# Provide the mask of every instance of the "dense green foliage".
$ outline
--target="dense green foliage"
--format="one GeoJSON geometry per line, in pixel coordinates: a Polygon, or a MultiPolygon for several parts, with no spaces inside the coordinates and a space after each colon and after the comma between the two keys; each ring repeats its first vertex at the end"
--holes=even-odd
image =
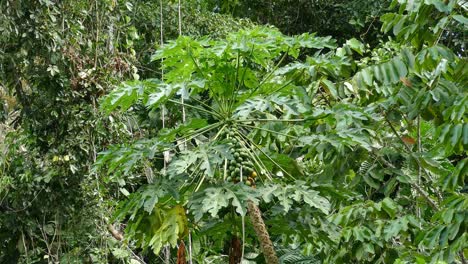
{"type": "Polygon", "coordinates": [[[255,223],[247,217],[253,205],[260,209],[280,263],[466,263],[468,215],[467,179],[468,171],[468,71],[465,41],[467,29],[466,2],[453,0],[407,1],[346,1],[278,1],[184,1],[79,1],[2,1],[0,7],[0,75],[0,263],[173,263],[185,253],[192,263],[232,263],[238,252],[246,263],[265,263],[266,252],[255,223]],[[254,26],[250,21],[234,19],[225,13],[279,26],[254,26]]]}
{"type": "Polygon", "coordinates": [[[277,27],[284,33],[288,35],[300,34],[304,32],[317,32],[320,36],[333,35],[340,43],[351,37],[361,38],[371,43],[375,43],[379,34],[380,23],[379,18],[387,9],[391,1],[387,0],[364,0],[358,1],[336,0],[332,1],[324,0],[285,0],[273,1],[251,0],[227,0],[225,1],[213,0],[206,1],[211,9],[218,12],[231,14],[236,17],[245,17],[262,24],[268,23],[277,27]]]}
{"type": "MultiPolygon", "coordinates": [[[[128,249],[111,238],[107,230],[107,219],[112,215],[112,208],[121,197],[118,186],[106,183],[103,178],[90,170],[98,153],[111,144],[121,142],[134,136],[124,123],[132,120],[126,117],[107,117],[98,111],[98,98],[124,79],[133,79],[153,71],[158,65],[149,65],[149,57],[160,44],[160,15],[155,15],[154,10],[159,10],[159,4],[151,4],[138,1],[82,1],[0,1],[0,91],[0,234],[0,263],[20,263],[44,262],[46,256],[52,261],[87,261],[108,263],[112,250],[128,249]]],[[[184,18],[193,22],[183,30],[197,36],[208,34],[219,36],[245,22],[238,22],[220,15],[214,18],[209,14],[190,7],[188,2],[182,11],[184,18]]],[[[172,20],[162,26],[164,37],[171,38],[177,36],[177,25],[172,20]]],[[[163,4],[165,19],[177,18],[177,4],[163,4]]],[[[142,181],[136,178],[132,184],[138,184],[142,181]]]]}

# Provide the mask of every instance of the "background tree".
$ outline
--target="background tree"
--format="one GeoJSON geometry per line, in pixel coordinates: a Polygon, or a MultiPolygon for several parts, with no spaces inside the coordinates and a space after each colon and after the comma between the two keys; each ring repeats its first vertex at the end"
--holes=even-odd
{"type": "Polygon", "coordinates": [[[384,14],[391,1],[387,0],[371,1],[351,1],[335,0],[331,1],[321,0],[308,1],[304,0],[295,1],[291,0],[267,1],[225,0],[227,1],[211,0],[207,2],[208,8],[217,12],[231,14],[236,17],[248,18],[255,22],[262,24],[269,24],[277,27],[284,33],[288,35],[300,34],[305,32],[316,33],[323,36],[331,35],[341,43],[352,37],[359,38],[371,44],[378,44],[380,22],[379,17],[384,14]]]}

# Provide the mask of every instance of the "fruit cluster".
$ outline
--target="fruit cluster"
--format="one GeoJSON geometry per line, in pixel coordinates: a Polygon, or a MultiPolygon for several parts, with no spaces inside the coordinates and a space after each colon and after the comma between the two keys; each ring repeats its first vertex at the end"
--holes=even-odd
{"type": "Polygon", "coordinates": [[[250,160],[251,160],[248,150],[237,140],[233,131],[227,133],[228,144],[230,147],[233,159],[229,160],[227,166],[228,172],[228,176],[227,180],[236,183],[238,183],[242,180],[246,185],[255,187],[255,178],[257,177],[257,173],[255,172],[254,165],[250,160]]]}

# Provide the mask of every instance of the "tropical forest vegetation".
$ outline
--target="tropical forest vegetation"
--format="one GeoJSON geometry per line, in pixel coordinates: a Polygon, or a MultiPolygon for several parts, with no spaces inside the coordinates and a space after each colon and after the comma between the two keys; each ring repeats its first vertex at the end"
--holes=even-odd
{"type": "Polygon", "coordinates": [[[405,263],[430,264],[468,264],[468,62],[467,58],[468,2],[464,0],[37,0],[0,0],[0,263],[52,263],[275,264],[405,263]]]}

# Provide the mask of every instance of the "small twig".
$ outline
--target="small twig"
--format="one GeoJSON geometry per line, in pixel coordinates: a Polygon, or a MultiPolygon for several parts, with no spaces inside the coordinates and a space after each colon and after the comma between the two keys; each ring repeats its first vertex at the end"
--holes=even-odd
{"type": "MultiPolygon", "coordinates": [[[[417,120],[417,133],[418,155],[421,155],[422,150],[421,143],[421,130],[420,119],[420,115],[418,115],[417,120]]],[[[417,182],[419,186],[421,183],[421,176],[422,170],[421,166],[418,166],[418,177],[417,182]]],[[[419,218],[421,215],[421,209],[418,204],[417,202],[416,205],[416,214],[419,218]]]]}
{"type": "Polygon", "coordinates": [[[99,33],[100,22],[99,19],[99,13],[98,2],[100,1],[95,1],[96,15],[96,32],[95,49],[94,67],[96,70],[98,58],[98,51],[99,33]]]}
{"type": "Polygon", "coordinates": [[[376,15],[368,27],[365,33],[364,33],[360,35],[361,39],[364,39],[365,35],[366,36],[373,24],[376,20],[378,18],[376,15]]]}
{"type": "Polygon", "coordinates": [[[25,237],[23,231],[21,231],[21,238],[25,252],[26,258],[26,260],[28,264],[30,263],[29,260],[30,262],[29,258],[28,251],[25,241],[25,237]]]}
{"type": "MultiPolygon", "coordinates": [[[[25,210],[32,206],[34,201],[36,200],[38,196],[44,189],[45,188],[41,188],[39,191],[29,203],[29,204],[24,207],[20,209],[14,209],[10,207],[7,205],[4,206],[6,209],[12,212],[17,213],[25,210]]],[[[5,197],[6,199],[6,194],[5,196],[2,200],[2,202],[5,197]]],[[[1,206],[1,202],[0,204],[1,206]]]]}

